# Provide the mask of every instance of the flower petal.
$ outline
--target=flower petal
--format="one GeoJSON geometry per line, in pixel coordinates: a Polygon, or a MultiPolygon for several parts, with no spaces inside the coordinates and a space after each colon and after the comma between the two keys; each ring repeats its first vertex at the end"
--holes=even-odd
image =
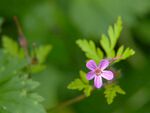
{"type": "Polygon", "coordinates": [[[94,60],[91,60],[86,63],[86,67],[91,70],[94,70],[97,66],[94,60]]]}
{"type": "Polygon", "coordinates": [[[99,63],[98,67],[102,70],[106,69],[107,68],[109,64],[109,60],[104,59],[99,63]]]}
{"type": "Polygon", "coordinates": [[[102,86],[102,80],[101,76],[95,76],[94,82],[94,86],[97,88],[101,88],[102,86]]]}
{"type": "Polygon", "coordinates": [[[88,72],[86,78],[89,80],[93,79],[95,76],[94,72],[93,71],[89,71],[91,72],[88,72]]]}
{"type": "Polygon", "coordinates": [[[112,72],[110,71],[103,71],[101,75],[102,77],[108,80],[112,80],[114,76],[112,72]]]}

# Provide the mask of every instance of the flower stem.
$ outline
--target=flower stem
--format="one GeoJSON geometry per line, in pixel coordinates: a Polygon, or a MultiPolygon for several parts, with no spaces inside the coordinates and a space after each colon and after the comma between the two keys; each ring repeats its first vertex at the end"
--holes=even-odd
{"type": "Polygon", "coordinates": [[[47,110],[47,112],[58,111],[59,111],[68,106],[78,102],[86,98],[87,97],[83,94],[81,95],[80,95],[76,97],[66,101],[60,104],[59,104],[56,106],[47,110]]]}
{"type": "MultiPolygon", "coordinates": [[[[47,108],[47,112],[51,112],[50,113],[53,111],[59,111],[66,107],[76,103],[88,97],[84,94],[82,94],[80,95],[68,100],[61,103],[52,108],[48,109],[47,108]]],[[[93,91],[92,89],[91,94],[95,91],[95,87],[93,85],[93,91]]]]}
{"type": "Polygon", "coordinates": [[[29,63],[30,63],[30,54],[29,56],[28,46],[27,42],[26,37],[25,37],[20,24],[17,16],[14,16],[13,18],[18,30],[19,38],[19,42],[22,48],[24,49],[25,53],[26,56],[29,63]]]}

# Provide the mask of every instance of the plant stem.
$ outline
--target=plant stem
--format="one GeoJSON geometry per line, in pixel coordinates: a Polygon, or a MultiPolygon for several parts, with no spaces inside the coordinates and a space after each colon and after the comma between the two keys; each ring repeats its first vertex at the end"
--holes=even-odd
{"type": "Polygon", "coordinates": [[[66,107],[73,104],[78,102],[86,98],[87,97],[83,94],[81,95],[80,95],[76,97],[62,103],[54,107],[47,110],[49,112],[56,111],[57,109],[57,111],[61,110],[66,107]]]}
{"type": "Polygon", "coordinates": [[[24,37],[24,35],[22,31],[22,29],[17,16],[14,16],[13,18],[18,30],[19,35],[20,37],[24,37]]]}
{"type": "Polygon", "coordinates": [[[25,37],[20,24],[18,19],[17,16],[14,16],[13,18],[18,30],[19,38],[19,42],[22,48],[24,49],[25,53],[26,56],[29,63],[30,63],[30,57],[28,49],[28,45],[27,42],[26,37],[25,37]]]}
{"type": "MultiPolygon", "coordinates": [[[[84,94],[77,96],[69,100],[63,102],[59,104],[54,107],[47,110],[47,112],[58,111],[59,111],[68,106],[76,103],[88,97],[84,94]]],[[[93,90],[91,91],[91,95],[95,89],[94,85],[93,88],[93,90]]]]}

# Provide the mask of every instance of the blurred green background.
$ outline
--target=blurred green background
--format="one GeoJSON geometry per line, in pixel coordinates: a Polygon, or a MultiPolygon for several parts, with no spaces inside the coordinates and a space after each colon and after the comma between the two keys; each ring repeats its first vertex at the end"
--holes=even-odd
{"type": "Polygon", "coordinates": [[[102,33],[106,33],[109,25],[114,23],[118,16],[122,16],[123,20],[123,31],[120,39],[118,45],[123,44],[132,48],[136,51],[135,55],[127,61],[123,61],[115,66],[117,69],[122,71],[122,77],[119,82],[120,82],[121,87],[128,93],[124,96],[118,96],[112,105],[107,105],[106,101],[104,97],[103,90],[98,90],[90,97],[82,101],[72,105],[60,112],[63,113],[150,113],[150,44],[150,0],[0,0],[0,17],[1,15],[0,23],[2,23],[0,31],[0,37],[3,35],[7,35],[17,40],[18,36],[16,27],[12,17],[16,15],[19,19],[25,35],[30,44],[31,49],[34,42],[38,45],[51,44],[53,48],[48,58],[47,63],[48,67],[45,71],[39,74],[31,76],[42,84],[37,90],[45,99],[43,103],[46,109],[52,108],[59,103],[74,97],[81,94],[81,92],[71,91],[66,88],[69,82],[78,76],[79,69],[85,69],[85,64],[86,58],[83,53],[80,49],[75,43],[76,40],[80,38],[91,39],[95,41],[98,45],[100,37],[102,33]]]}

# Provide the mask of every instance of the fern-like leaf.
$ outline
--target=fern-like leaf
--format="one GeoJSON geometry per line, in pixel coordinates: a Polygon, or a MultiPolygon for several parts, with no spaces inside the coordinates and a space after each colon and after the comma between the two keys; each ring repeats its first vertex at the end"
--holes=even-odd
{"type": "Polygon", "coordinates": [[[125,92],[124,90],[120,88],[120,86],[113,83],[111,84],[107,84],[105,87],[105,91],[104,92],[106,100],[107,98],[107,103],[110,104],[112,103],[114,99],[117,95],[117,92],[119,94],[123,94],[124,96],[125,92]]]}
{"type": "Polygon", "coordinates": [[[84,40],[78,39],[80,40],[76,40],[78,41],[76,42],[81,49],[85,52],[86,56],[88,59],[92,59],[96,61],[97,63],[103,58],[103,54],[100,48],[96,48],[96,47],[93,41],[89,40],[91,41],[84,40]]]}
{"type": "Polygon", "coordinates": [[[75,90],[79,90],[79,91],[83,90],[83,91],[86,96],[90,96],[91,92],[93,89],[93,88],[89,83],[89,82],[86,78],[86,73],[84,71],[80,71],[80,78],[78,78],[73,81],[69,84],[67,88],[70,89],[75,90]]]}

